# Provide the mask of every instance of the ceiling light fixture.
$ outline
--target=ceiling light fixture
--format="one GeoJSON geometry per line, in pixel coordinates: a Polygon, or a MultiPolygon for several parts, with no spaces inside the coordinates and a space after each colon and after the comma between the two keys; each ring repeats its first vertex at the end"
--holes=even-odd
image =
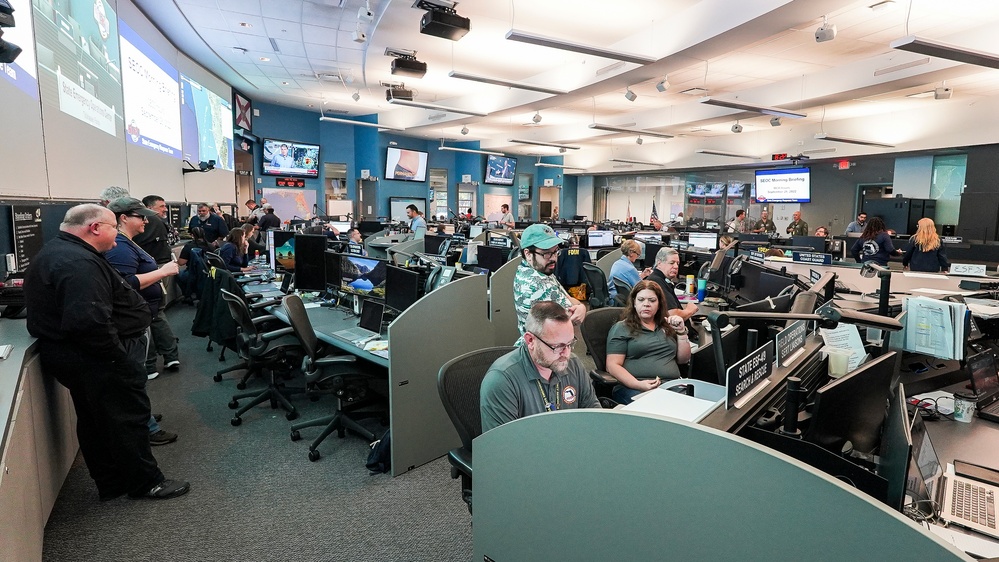
{"type": "Polygon", "coordinates": [[[520,139],[508,139],[508,142],[521,144],[525,144],[539,146],[544,146],[558,148],[563,152],[567,149],[578,150],[582,147],[539,141],[520,139]]]}
{"type": "Polygon", "coordinates": [[[505,154],[500,152],[491,151],[475,149],[471,149],[455,147],[443,146],[443,145],[438,147],[438,150],[442,151],[446,151],[459,152],[480,154],[498,156],[505,156],[505,154]]]}
{"type": "Polygon", "coordinates": [[[538,162],[534,164],[537,167],[555,168],[566,169],[571,169],[584,170],[585,168],[574,166],[562,164],[546,163],[542,162],[538,162]]]}
{"type": "Polygon", "coordinates": [[[269,62],[271,59],[268,57],[259,57],[259,61],[264,62],[269,62]]]}
{"type": "Polygon", "coordinates": [[[871,10],[877,13],[890,10],[895,8],[896,4],[895,0],[883,0],[868,6],[871,10]]]}
{"type": "Polygon", "coordinates": [[[640,65],[644,65],[656,62],[656,59],[640,55],[605,49],[599,47],[571,42],[541,35],[527,33],[519,30],[511,29],[506,35],[506,39],[561,50],[628,62],[640,65]]]}
{"type": "Polygon", "coordinates": [[[822,25],[815,30],[815,41],[819,43],[830,41],[836,38],[837,34],[837,28],[835,24],[828,24],[826,16],[824,16],[822,25]]]}
{"type": "Polygon", "coordinates": [[[775,107],[765,106],[744,101],[728,100],[710,97],[704,97],[698,102],[721,107],[764,114],[780,117],[795,118],[802,118],[807,117],[807,114],[795,112],[775,107]]]}
{"type": "Polygon", "coordinates": [[[668,76],[663,75],[665,76],[661,81],[656,84],[656,89],[660,92],[666,92],[669,87],[668,76]]]}
{"type": "Polygon", "coordinates": [[[731,152],[717,150],[707,149],[698,149],[694,153],[729,157],[744,158],[754,160],[760,160],[761,158],[757,156],[740,154],[731,152]]]}
{"type": "Polygon", "coordinates": [[[419,102],[392,97],[387,100],[390,104],[406,106],[434,110],[483,117],[487,116],[488,114],[439,105],[435,104],[419,102]]]}
{"type": "Polygon", "coordinates": [[[644,141],[643,140],[641,137],[642,136],[638,136],[635,141],[637,145],[642,145],[644,141]]]}
{"type": "Polygon", "coordinates": [[[554,95],[562,95],[568,93],[568,91],[543,87],[524,83],[504,80],[461,72],[451,71],[448,76],[454,78],[471,81],[517,89],[532,91],[554,95]]]}
{"type": "Polygon", "coordinates": [[[637,99],[637,94],[636,94],[628,87],[624,95],[627,100],[633,102],[637,99]]]}
{"type": "Polygon", "coordinates": [[[618,158],[611,158],[610,161],[614,162],[643,165],[660,167],[664,167],[665,165],[660,163],[650,162],[645,161],[628,159],[618,158]]]}
{"type": "Polygon", "coordinates": [[[462,130],[461,128],[460,132],[462,135],[466,135],[469,134],[469,130],[468,127],[463,125],[462,130]]]}
{"type": "Polygon", "coordinates": [[[607,131],[612,132],[617,132],[649,136],[668,139],[674,137],[673,135],[640,129],[633,129],[629,128],[597,123],[591,123],[588,127],[592,129],[607,131]]]}
{"type": "Polygon", "coordinates": [[[911,52],[973,65],[999,69],[999,55],[971,49],[918,37],[913,34],[890,42],[890,47],[911,52]]]}
{"type": "Polygon", "coordinates": [[[351,97],[355,102],[359,101],[360,97],[359,90],[353,93],[351,97]]]}
{"type": "Polygon", "coordinates": [[[818,140],[824,140],[832,142],[837,142],[851,144],[884,148],[895,148],[895,146],[893,145],[860,139],[830,135],[825,133],[815,133],[814,138],[818,140]]]}
{"type": "Polygon", "coordinates": [[[737,134],[742,132],[744,127],[740,125],[738,121],[733,125],[732,124],[731,130],[732,132],[737,134]]]}
{"type": "Polygon", "coordinates": [[[775,116],[770,119],[770,125],[773,127],[777,127],[781,126],[781,117],[775,116]]]}
{"type": "Polygon", "coordinates": [[[535,115],[532,118],[533,123],[537,124],[541,122],[542,120],[542,116],[541,116],[539,111],[537,111],[535,115]]]}
{"type": "Polygon", "coordinates": [[[406,128],[397,127],[375,123],[366,122],[340,118],[335,117],[321,116],[318,121],[325,122],[330,122],[353,125],[383,129],[397,131],[404,131],[406,128]]]}

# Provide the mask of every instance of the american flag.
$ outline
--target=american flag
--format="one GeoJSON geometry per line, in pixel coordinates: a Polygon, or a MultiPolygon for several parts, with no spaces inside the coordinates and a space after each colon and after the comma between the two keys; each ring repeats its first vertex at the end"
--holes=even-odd
{"type": "Polygon", "coordinates": [[[655,202],[653,199],[650,221],[651,222],[655,220],[659,220],[659,219],[656,208],[655,202]]]}

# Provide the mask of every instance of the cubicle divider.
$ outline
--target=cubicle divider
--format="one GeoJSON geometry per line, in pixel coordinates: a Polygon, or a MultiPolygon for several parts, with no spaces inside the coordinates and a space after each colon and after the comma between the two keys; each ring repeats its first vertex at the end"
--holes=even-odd
{"type": "Polygon", "coordinates": [[[489,303],[490,321],[492,325],[495,339],[493,345],[500,346],[506,346],[513,345],[520,337],[517,325],[517,314],[513,294],[513,287],[516,271],[522,259],[516,258],[503,265],[499,270],[492,273],[489,280],[489,303]]]}
{"type": "Polygon", "coordinates": [[[394,254],[401,254],[395,263],[402,264],[412,257],[413,252],[423,252],[425,247],[425,243],[423,239],[414,239],[395,244],[385,249],[389,259],[392,260],[394,254]]]}
{"type": "Polygon", "coordinates": [[[610,271],[613,263],[620,259],[622,255],[619,249],[614,249],[606,255],[597,260],[595,265],[601,269],[608,278],[610,277],[610,271]]]}
{"type": "Polygon", "coordinates": [[[475,438],[474,560],[526,560],[538,558],[538,553],[553,552],[552,520],[557,520],[557,551],[559,559],[598,560],[653,560],[666,558],[682,560],[967,560],[962,553],[907,518],[841,482],[791,458],[741,438],[709,428],[654,415],[605,410],[568,410],[521,418],[475,438]],[[555,478],[531,477],[524,467],[538,475],[560,475],[555,478]],[[609,522],[631,523],[610,528],[609,522]]]}
{"type": "Polygon", "coordinates": [[[392,439],[392,475],[397,476],[439,457],[462,444],[442,405],[437,388],[437,378],[440,368],[448,361],[467,352],[494,346],[493,328],[488,319],[485,276],[473,275],[449,283],[421,298],[391,323],[388,329],[390,389],[390,408],[392,439]]]}

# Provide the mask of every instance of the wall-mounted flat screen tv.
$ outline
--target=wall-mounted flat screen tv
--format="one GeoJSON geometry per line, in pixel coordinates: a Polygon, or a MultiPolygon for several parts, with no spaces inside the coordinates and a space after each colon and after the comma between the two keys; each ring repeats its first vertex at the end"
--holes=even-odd
{"type": "Polygon", "coordinates": [[[759,203],[810,203],[810,171],[808,167],[762,170],[755,171],[756,200],[759,203]]]}
{"type": "Polygon", "coordinates": [[[266,175],[314,178],[319,178],[319,165],[320,149],[319,145],[265,138],[263,142],[263,158],[262,173],[266,175]]]}
{"type": "Polygon", "coordinates": [[[513,185],[515,176],[517,161],[515,158],[501,156],[489,155],[487,159],[484,184],[504,185],[508,186],[513,185]]]}
{"type": "Polygon", "coordinates": [[[428,152],[388,147],[386,157],[386,168],[385,179],[418,182],[425,182],[427,177],[428,152]]]}

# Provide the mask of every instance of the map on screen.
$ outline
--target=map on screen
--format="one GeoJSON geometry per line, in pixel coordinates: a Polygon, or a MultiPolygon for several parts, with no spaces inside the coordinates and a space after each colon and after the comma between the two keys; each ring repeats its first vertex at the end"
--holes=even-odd
{"type": "Polygon", "coordinates": [[[267,199],[267,203],[274,207],[275,214],[283,222],[296,218],[303,219],[313,219],[316,200],[316,191],[309,189],[262,188],[262,197],[267,199]]]}
{"type": "Polygon", "coordinates": [[[181,73],[181,91],[182,146],[184,158],[193,164],[215,160],[217,168],[234,171],[233,139],[233,119],[231,102],[212,92],[191,78],[181,73]]]}

